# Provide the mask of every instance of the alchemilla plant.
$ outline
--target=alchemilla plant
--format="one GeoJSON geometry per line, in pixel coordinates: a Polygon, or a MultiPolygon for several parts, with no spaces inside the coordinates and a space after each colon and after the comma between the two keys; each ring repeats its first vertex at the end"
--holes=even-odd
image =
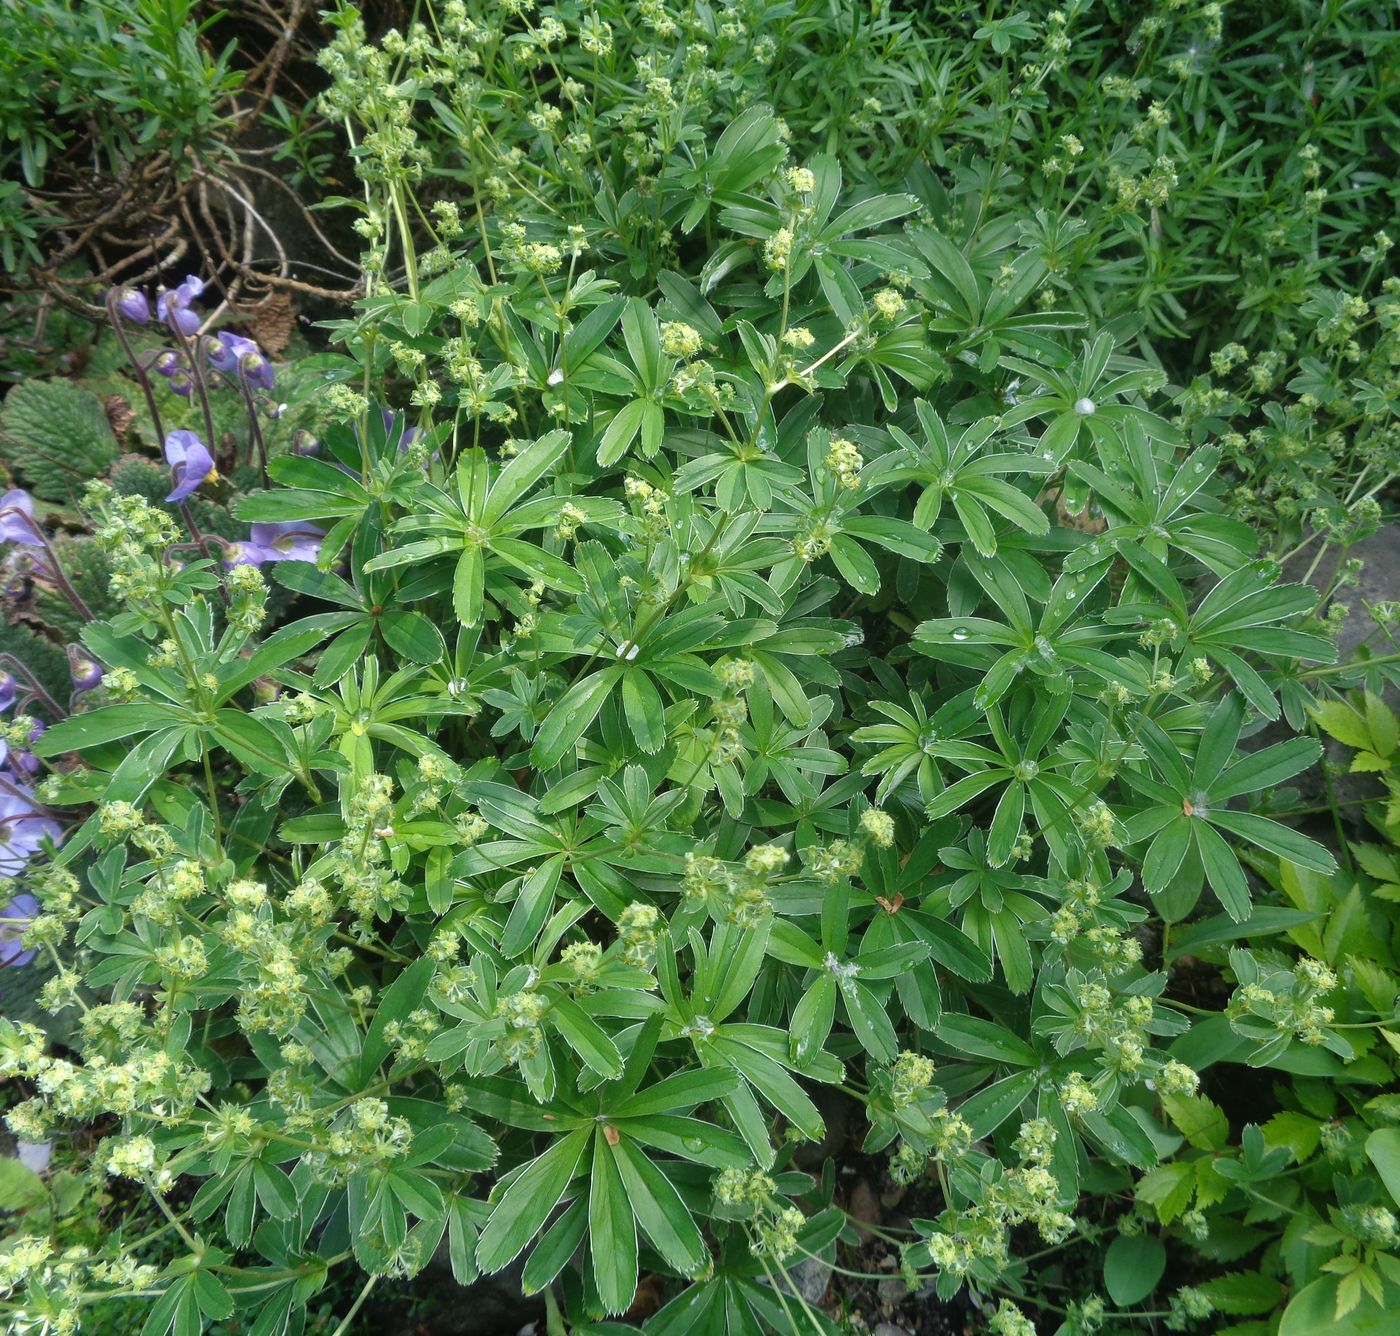
{"type": "MultiPolygon", "coordinates": [[[[801,116],[753,95],[781,46],[752,13],[450,3],[375,44],[349,7],[334,12],[324,107],[354,146],[366,294],[316,365],[317,433],[270,453],[261,431],[276,373],[249,339],[202,332],[198,276],[158,295],[113,293],[116,328],[163,320],[177,345],[160,383],[137,364],[149,411],[222,377],[248,408],[246,466],[264,486],[233,501],[240,539],[201,531],[190,509],[218,480],[209,432],[164,432],[168,496],[96,481],[77,502],[114,602],[80,627],[88,688],[64,710],[30,678],[7,679],[2,873],[18,879],[5,931],[56,966],[41,1001],[69,1026],[61,1046],[34,1022],[0,1020],[0,1072],[25,1084],[7,1122],[28,1143],[97,1130],[88,1179],[151,1203],[140,1230],[68,1245],[54,1201],[33,1197],[0,1262],[0,1306],[15,1332],[78,1332],[111,1300],[140,1300],[142,1335],[294,1331],[333,1275],[357,1274],[344,1332],[376,1286],[445,1256],[459,1282],[510,1268],[575,1333],[840,1332],[791,1274],[855,1238],[834,1167],[837,1147],[870,1157],[921,1206],[897,1259],[911,1287],[970,1300],[1000,1336],[1149,1329],[1297,1333],[1298,1301],[1343,1320],[1400,1286],[1396,1222],[1377,1181],[1329,1189],[1316,1147],[1357,1168],[1395,1107],[1357,1100],[1316,1135],[1230,1123],[1201,1085],[1218,1063],[1385,1087],[1395,977],[1316,930],[1338,864],[1314,838],[1275,818],[1274,792],[1318,760],[1308,713],[1348,682],[1314,588],[1287,580],[1229,504],[1210,385],[1183,419],[1159,364],[1073,298],[1043,239],[1024,228],[967,236],[963,207],[865,180],[801,116]],[[1272,1245],[1254,1225],[1302,1188],[1311,1231],[1272,1245]],[[1181,980],[1185,960],[1217,965],[1211,1006],[1181,980]],[[633,1308],[642,1276],[662,1277],[655,1312],[633,1308]],[[1273,883],[1299,888],[1292,909],[1255,902],[1273,883]],[[1160,1285],[1169,1251],[1193,1283],[1160,1285]],[[430,150],[451,135],[460,167],[430,150]]],[[[28,493],[8,493],[0,517],[42,586],[64,580],[28,493]]],[[[1175,173],[1150,153],[1132,190],[1164,208],[1175,173]]],[[[1030,99],[1057,60],[1065,15],[1038,30],[1048,58],[1015,86],[1030,99]]],[[[998,59],[1026,34],[1016,13],[978,37],[998,59]]],[[[1379,490],[1380,463],[1343,500],[1379,490]]]]}

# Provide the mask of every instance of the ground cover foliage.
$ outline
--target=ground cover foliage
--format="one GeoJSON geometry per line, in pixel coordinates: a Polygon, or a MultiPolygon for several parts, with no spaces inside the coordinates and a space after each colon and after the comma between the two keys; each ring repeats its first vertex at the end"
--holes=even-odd
{"type": "Polygon", "coordinates": [[[859,1331],[842,1286],[858,1240],[840,1170],[857,1155],[907,1192],[911,1220],[884,1237],[911,1289],[962,1303],[998,1335],[1197,1329],[1262,1336],[1379,1331],[1398,1288],[1394,757],[1392,605],[1352,660],[1337,662],[1338,603],[1308,567],[1376,530],[1396,467],[1396,281],[1388,275],[1394,17],[1375,6],[1067,6],[911,15],[846,6],[481,6],[447,2],[374,39],[349,6],[328,13],[321,116],[353,155],[358,188],[326,204],[356,213],[364,297],[324,328],[332,347],[277,368],[249,338],[202,328],[214,276],[114,292],[86,381],[24,381],[0,409],[16,485],[0,499],[8,571],[1,872],[13,881],[3,962],[50,975],[33,1016],[0,1020],[12,1132],[60,1157],[46,1176],[7,1160],[0,1304],[16,1331],[85,1331],[111,1303],[145,1334],[302,1330],[308,1305],[350,1331],[374,1291],[444,1255],[460,1283],[515,1265],[559,1332],[859,1331]],[[1325,733],[1389,788],[1363,809],[1374,831],[1292,817],[1289,782],[1317,764],[1325,733]],[[825,1299],[810,1299],[789,1272],[818,1258],[839,1269],[825,1299]]]}

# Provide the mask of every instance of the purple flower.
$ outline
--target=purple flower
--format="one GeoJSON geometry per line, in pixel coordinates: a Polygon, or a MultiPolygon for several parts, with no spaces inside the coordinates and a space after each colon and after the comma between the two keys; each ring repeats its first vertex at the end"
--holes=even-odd
{"type": "Polygon", "coordinates": [[[71,644],[65,647],[72,680],[75,691],[84,691],[94,689],[103,681],[104,669],[79,646],[71,644]]]}
{"type": "Polygon", "coordinates": [[[292,561],[315,562],[318,558],[324,533],[319,527],[302,522],[284,522],[280,523],[259,523],[251,525],[249,541],[231,546],[227,565],[260,565],[270,561],[292,561]]]}
{"type": "Polygon", "coordinates": [[[213,458],[205,445],[195,433],[187,430],[173,430],[166,435],[164,447],[165,457],[172,470],[173,490],[165,499],[169,502],[182,501],[197,489],[206,479],[217,476],[213,458]]]}
{"type": "Polygon", "coordinates": [[[134,323],[142,325],[148,324],[151,318],[151,308],[147,298],[141,291],[124,287],[116,291],[115,306],[120,314],[134,323]]]}
{"type": "Polygon", "coordinates": [[[6,907],[0,910],[0,968],[21,966],[27,964],[36,954],[35,948],[24,949],[22,945],[23,934],[40,912],[40,907],[34,896],[26,892],[21,892],[13,896],[6,907]]]}
{"type": "Polygon", "coordinates": [[[61,826],[36,804],[30,791],[25,786],[0,780],[0,877],[13,877],[23,871],[30,857],[40,849],[44,838],[49,837],[56,843],[61,837],[61,826]]]}
{"type": "Polygon", "coordinates": [[[176,288],[162,292],[157,299],[157,314],[175,331],[188,337],[197,333],[201,322],[199,316],[188,308],[191,302],[203,294],[205,285],[197,276],[189,276],[176,288]]]}
{"type": "Polygon", "coordinates": [[[251,388],[273,389],[275,376],[272,365],[262,355],[255,342],[227,331],[218,331],[218,345],[209,348],[208,359],[211,368],[230,376],[239,375],[251,388]]]}
{"type": "Polygon", "coordinates": [[[0,673],[0,712],[7,710],[13,706],[17,698],[17,683],[14,675],[6,671],[0,673]]]}
{"type": "Polygon", "coordinates": [[[30,546],[44,547],[43,537],[34,518],[34,503],[30,494],[21,489],[13,489],[0,496],[0,542],[14,542],[30,546]]]}

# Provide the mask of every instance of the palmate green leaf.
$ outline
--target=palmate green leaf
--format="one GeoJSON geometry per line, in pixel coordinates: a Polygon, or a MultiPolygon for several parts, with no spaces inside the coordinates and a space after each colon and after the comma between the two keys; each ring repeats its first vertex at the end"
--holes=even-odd
{"type": "Polygon", "coordinates": [[[599,669],[571,687],[553,708],[538,732],[531,754],[533,763],[541,769],[549,769],[558,764],[593,722],[608,697],[627,669],[621,664],[599,669]]]}
{"type": "Polygon", "coordinates": [[[199,1336],[203,1329],[198,1296],[194,1286],[194,1273],[177,1278],[152,1305],[141,1328],[141,1336],[164,1336],[168,1332],[176,1336],[199,1336]]]}
{"type": "Polygon", "coordinates": [[[618,1132],[603,1125],[595,1133],[589,1198],[589,1248],[594,1278],[605,1312],[621,1313],[629,1307],[636,1292],[638,1277],[638,1244],[636,1220],[623,1178],[609,1142],[618,1132]]]}
{"type": "Polygon", "coordinates": [[[48,729],[32,748],[36,755],[48,757],[135,737],[182,722],[185,714],[173,705],[133,704],[107,706],[68,718],[48,729]]]}
{"type": "Polygon", "coordinates": [[[415,663],[430,664],[440,661],[446,653],[446,644],[441,632],[428,617],[421,613],[409,610],[396,610],[384,614],[379,620],[381,632],[387,645],[405,658],[415,663]]]}
{"type": "Polygon", "coordinates": [[[1035,1072],[1017,1072],[990,1084],[958,1106],[958,1114],[968,1122],[972,1129],[972,1136],[980,1138],[988,1136],[1009,1119],[1037,1088],[1039,1079],[1035,1072]]]}
{"type": "Polygon", "coordinates": [[[976,276],[963,253],[938,231],[931,227],[921,227],[911,232],[911,238],[920,253],[930,264],[934,275],[929,281],[935,291],[951,307],[974,323],[982,308],[981,290],[976,276]]]}
{"type": "Polygon", "coordinates": [[[405,1210],[422,1219],[436,1219],[443,1214],[445,1204],[441,1192],[434,1183],[423,1175],[405,1170],[394,1170],[386,1176],[386,1185],[405,1210]]]}
{"type": "Polygon", "coordinates": [[[880,587],[880,576],[876,564],[860,545],[843,533],[832,537],[830,555],[833,562],[843,577],[852,587],[865,594],[876,594],[880,587]]]}
{"type": "Polygon", "coordinates": [[[1250,894],[1247,880],[1236,856],[1227,843],[1211,825],[1201,820],[1193,820],[1190,825],[1207,881],[1232,919],[1242,921],[1248,917],[1250,910],[1250,894]]]}
{"type": "Polygon", "coordinates": [[[1164,814],[1166,822],[1156,835],[1143,858],[1142,869],[1143,886],[1150,892],[1162,891],[1169,885],[1185,858],[1193,840],[1193,821],[1184,815],[1175,815],[1168,809],[1164,814]]]}
{"type": "Polygon", "coordinates": [[[1020,835],[1025,806],[1026,786],[1018,782],[1011,782],[1004,790],[999,800],[988,831],[987,842],[987,857],[992,866],[1000,867],[1009,860],[1015,843],[1020,835]]]}
{"type": "Polygon", "coordinates": [[[1249,812],[1212,809],[1210,819],[1214,824],[1296,865],[1324,874],[1336,871],[1336,861],[1333,855],[1312,839],[1276,821],[1249,812]]]}
{"type": "Polygon", "coordinates": [[[363,512],[366,502],[355,498],[348,498],[341,493],[304,488],[276,490],[249,495],[236,502],[232,510],[236,517],[250,523],[283,523],[295,521],[311,521],[340,516],[357,516],[363,512]]]}
{"type": "Polygon", "coordinates": [[[985,981],[991,977],[992,965],[986,954],[968,937],[953,925],[941,919],[904,908],[900,916],[928,946],[931,956],[938,964],[958,977],[973,982],[985,981]]]}
{"type": "Polygon", "coordinates": [[[650,1242],[667,1261],[684,1275],[694,1275],[706,1269],[711,1259],[703,1237],[690,1212],[673,1185],[660,1168],[623,1136],[614,1143],[605,1135],[604,1139],[615,1159],[633,1214],[650,1242]]]}
{"type": "Polygon", "coordinates": [[[851,982],[849,986],[841,988],[840,993],[852,1031],[863,1049],[877,1062],[884,1064],[892,1063],[898,1055],[898,1038],[883,1004],[872,991],[858,982],[851,982]]]}
{"type": "Polygon", "coordinates": [[[1036,1053],[1028,1044],[1003,1026],[973,1016],[945,1014],[938,1028],[938,1038],[959,1054],[968,1054],[1018,1066],[1033,1066],[1039,1061],[1036,1053]]]}
{"type": "Polygon", "coordinates": [[[579,1197],[572,1201],[542,1235],[525,1262],[521,1277],[523,1287],[526,1293],[539,1293],[549,1286],[574,1256],[587,1234],[589,1223],[587,1198],[579,1197]]]}
{"type": "Polygon", "coordinates": [[[835,1021],[837,989],[834,977],[825,972],[813,982],[792,1011],[789,1029],[789,1043],[792,1060],[800,1068],[809,1056],[819,1051],[825,1043],[835,1021]]]}
{"type": "Polygon", "coordinates": [[[478,517],[480,524],[492,531],[504,518],[512,506],[557,464],[571,443],[571,435],[567,430],[557,429],[524,446],[511,459],[491,483],[478,517]]]}
{"type": "Polygon", "coordinates": [[[459,622],[465,627],[473,627],[481,623],[484,607],[485,573],[485,558],[481,547],[469,546],[462,549],[455,568],[453,580],[453,610],[459,622]]]}
{"type": "Polygon", "coordinates": [[[679,1071],[648,1086],[612,1109],[614,1117],[641,1118],[690,1109],[719,1099],[732,1092],[738,1083],[738,1077],[730,1070],[704,1068],[679,1071]]]}
{"type": "Polygon", "coordinates": [[[294,759],[288,748],[287,726],[279,721],[268,721],[231,709],[217,711],[211,734],[228,751],[254,773],[271,777],[286,775],[293,769],[294,759]]]}
{"type": "MultiPolygon", "coordinates": [[[[825,1124],[816,1106],[797,1082],[771,1056],[726,1037],[717,1037],[710,1042],[715,1055],[728,1064],[774,1108],[780,1112],[804,1136],[811,1140],[821,1140],[825,1124]]],[[[732,1111],[734,1099],[741,1098],[745,1088],[741,1087],[728,1097],[732,1111]]],[[[766,1134],[758,1140],[764,1146],[768,1145],[766,1134]]]]}
{"type": "Polygon", "coordinates": [[[1011,778],[1011,771],[996,769],[965,776],[949,786],[925,807],[925,816],[931,821],[958,811],[970,801],[996,784],[1004,783],[1011,778]]]}
{"type": "Polygon", "coordinates": [[[522,954],[531,948],[552,911],[563,873],[564,859],[563,854],[557,854],[535,867],[521,882],[501,939],[501,953],[508,959],[522,954]]]}
{"type": "Polygon", "coordinates": [[[1384,1128],[1371,1132],[1365,1143],[1366,1154],[1374,1165],[1394,1204],[1400,1205],[1400,1129],[1384,1128]]]}
{"type": "Polygon", "coordinates": [[[596,456],[599,466],[609,467],[624,457],[641,430],[648,404],[641,400],[632,400],[623,406],[613,417],[599,439],[596,456]]]}
{"type": "Polygon", "coordinates": [[[549,1014],[550,1021],[571,1048],[591,1070],[606,1079],[613,1079],[621,1074],[623,1067],[622,1058],[610,1037],[578,1004],[561,995],[555,999],[549,1014]]]}
{"type": "Polygon", "coordinates": [[[524,1168],[495,1202],[491,1214],[478,1239],[476,1255],[478,1265],[486,1272],[498,1271],[515,1259],[542,1227],[568,1188],[590,1143],[592,1132],[583,1128],[565,1135],[524,1168]]]}
{"type": "Polygon", "coordinates": [[[774,168],[787,154],[780,141],[780,129],[771,107],[754,105],[745,110],[721,133],[712,153],[703,165],[703,174],[716,191],[737,192],[745,190],[774,168]]]}
{"type": "Polygon", "coordinates": [[[621,321],[624,338],[629,356],[643,388],[653,392],[662,388],[664,362],[661,345],[659,325],[649,306],[639,298],[633,298],[625,305],[621,321]]]}
{"type": "Polygon", "coordinates": [[[917,198],[909,195],[881,195],[864,200],[852,205],[832,220],[820,233],[822,240],[829,241],[894,221],[915,211],[919,206],[917,198]]]}
{"type": "Polygon", "coordinates": [[[1211,797],[1218,801],[1260,792],[1276,786],[1316,763],[1322,755],[1321,745],[1311,739],[1297,738],[1270,746],[1247,756],[1229,766],[1222,775],[1210,784],[1211,797]]]}
{"type": "Polygon", "coordinates": [[[621,680],[621,698],[626,719],[636,743],[645,753],[655,753],[664,746],[667,736],[664,703],[660,693],[649,675],[640,669],[631,669],[623,673],[621,680]]]}

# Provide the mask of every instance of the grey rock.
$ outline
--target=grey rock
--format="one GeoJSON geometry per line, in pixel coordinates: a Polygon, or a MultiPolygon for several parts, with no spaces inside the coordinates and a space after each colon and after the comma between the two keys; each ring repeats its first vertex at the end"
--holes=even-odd
{"type": "MultiPolygon", "coordinates": [[[[1350,657],[1360,643],[1370,635],[1373,624],[1364,606],[1386,601],[1400,601],[1400,525],[1385,526],[1352,548],[1348,556],[1364,563],[1357,582],[1338,591],[1335,601],[1349,605],[1352,610],[1338,637],[1339,652],[1343,659],[1350,657]]],[[[1310,582],[1322,589],[1336,571],[1338,558],[1323,561],[1310,582]]]]}
{"type": "Polygon", "coordinates": [[[832,1264],[818,1257],[810,1257],[787,1269],[780,1283],[785,1290],[799,1294],[807,1303],[815,1305],[823,1299],[829,1286],[834,1269],[832,1264]]]}
{"type": "Polygon", "coordinates": [[[909,1298],[909,1287],[902,1276],[892,1276],[878,1282],[876,1288],[878,1297],[883,1301],[891,1305],[895,1305],[909,1298]]]}
{"type": "MultiPolygon", "coordinates": [[[[1339,663],[1353,659],[1359,646],[1371,636],[1375,624],[1366,610],[1367,605],[1400,600],[1400,525],[1386,526],[1353,547],[1347,557],[1364,563],[1357,582],[1335,592],[1334,601],[1348,606],[1351,610],[1337,637],[1339,663]]],[[[1345,821],[1357,827],[1364,825],[1364,803],[1379,797],[1383,790],[1375,775],[1349,773],[1352,749],[1324,736],[1323,761],[1288,782],[1299,794],[1299,807],[1320,808],[1335,800],[1345,821]],[[1324,773],[1324,766],[1333,774],[1330,797],[1324,773]]],[[[1311,548],[1286,567],[1286,578],[1310,583],[1321,592],[1328,587],[1342,559],[1340,554],[1330,554],[1310,573],[1311,548]]],[[[1290,737],[1293,731],[1282,721],[1262,729],[1247,746],[1265,746],[1290,737]]],[[[1400,708],[1400,692],[1386,691],[1386,698],[1393,707],[1400,708]]]]}

